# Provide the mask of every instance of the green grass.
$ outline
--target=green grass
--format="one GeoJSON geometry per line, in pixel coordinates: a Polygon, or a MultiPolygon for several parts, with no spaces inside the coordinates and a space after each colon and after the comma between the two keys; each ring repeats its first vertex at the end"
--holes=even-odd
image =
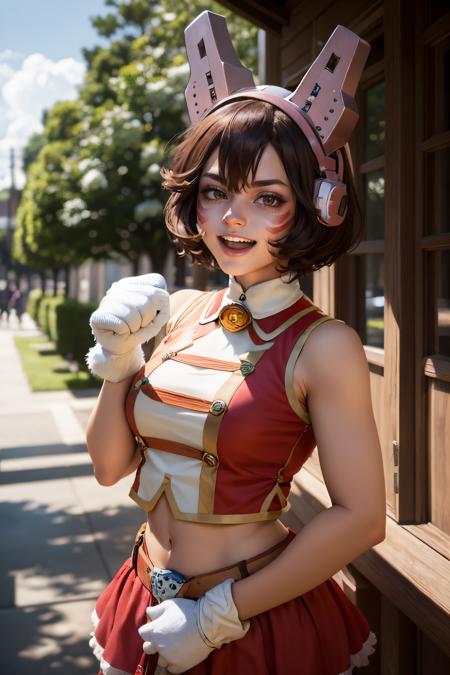
{"type": "Polygon", "coordinates": [[[55,345],[45,337],[15,337],[15,343],[20,355],[27,378],[32,391],[50,391],[72,389],[99,388],[100,384],[99,380],[93,378],[89,373],[84,371],[72,372],[67,361],[55,351],[55,345]]]}

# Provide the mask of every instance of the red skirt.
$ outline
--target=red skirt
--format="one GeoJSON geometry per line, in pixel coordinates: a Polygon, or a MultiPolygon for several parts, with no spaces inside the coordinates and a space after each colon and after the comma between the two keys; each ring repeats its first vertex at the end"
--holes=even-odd
{"type": "MultiPolygon", "coordinates": [[[[351,675],[353,668],[368,665],[368,656],[374,652],[376,638],[363,614],[347,597],[335,581],[331,577],[314,589],[290,601],[252,618],[250,629],[242,639],[232,642],[213,652],[205,661],[185,672],[189,675],[246,675],[251,672],[257,675],[351,675]]],[[[159,655],[146,656],[142,649],[143,642],[136,630],[147,621],[146,608],[157,603],[150,592],[145,588],[137,576],[130,558],[122,566],[99,598],[92,616],[94,627],[90,644],[100,663],[100,675],[154,675],[159,655]]]]}

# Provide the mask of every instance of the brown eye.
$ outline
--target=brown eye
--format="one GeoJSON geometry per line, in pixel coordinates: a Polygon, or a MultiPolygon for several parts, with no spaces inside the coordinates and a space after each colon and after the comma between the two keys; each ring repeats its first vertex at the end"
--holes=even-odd
{"type": "Polygon", "coordinates": [[[201,194],[204,195],[206,199],[213,201],[221,199],[226,197],[225,193],[219,189],[215,187],[213,188],[209,187],[201,191],[201,194]]]}
{"type": "Polygon", "coordinates": [[[273,193],[265,193],[259,197],[257,201],[260,201],[263,205],[271,207],[277,207],[284,203],[284,200],[277,195],[273,193]]]}

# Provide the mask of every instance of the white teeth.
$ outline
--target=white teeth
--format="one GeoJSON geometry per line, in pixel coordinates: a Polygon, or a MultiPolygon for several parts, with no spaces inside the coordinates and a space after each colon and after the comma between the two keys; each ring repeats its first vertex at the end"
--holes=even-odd
{"type": "Polygon", "coordinates": [[[236,242],[251,243],[253,240],[234,237],[229,236],[221,235],[221,239],[222,238],[229,241],[236,242]]]}

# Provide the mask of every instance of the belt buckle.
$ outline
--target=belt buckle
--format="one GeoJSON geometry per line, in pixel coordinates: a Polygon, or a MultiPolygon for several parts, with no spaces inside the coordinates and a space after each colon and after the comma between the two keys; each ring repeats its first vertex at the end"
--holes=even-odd
{"type": "Polygon", "coordinates": [[[154,567],[150,573],[150,579],[152,594],[158,601],[160,603],[167,599],[171,599],[177,596],[181,588],[187,580],[185,576],[173,570],[154,567]]]}

